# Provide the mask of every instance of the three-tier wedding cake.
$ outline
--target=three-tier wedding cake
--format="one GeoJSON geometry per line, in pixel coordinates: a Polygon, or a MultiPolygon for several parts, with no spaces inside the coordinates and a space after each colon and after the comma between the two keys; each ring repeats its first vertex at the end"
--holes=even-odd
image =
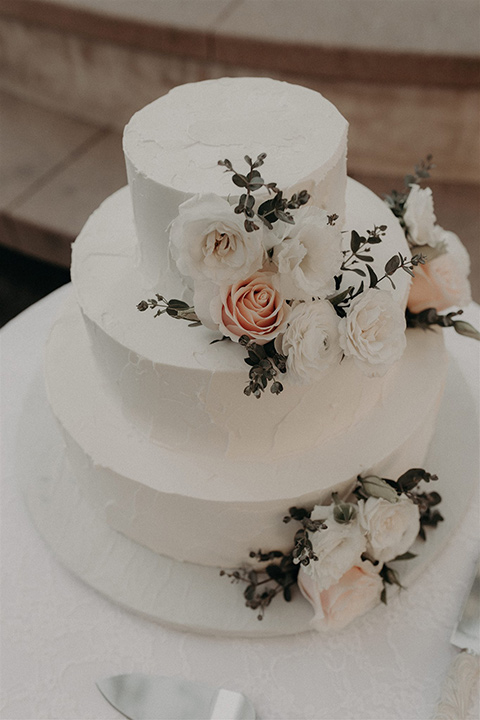
{"type": "MultiPolygon", "coordinates": [[[[310,89],[268,79],[226,78],[180,86],[132,116],[123,137],[129,185],[108,198],[89,219],[73,247],[72,276],[74,295],[53,328],[45,355],[48,397],[65,439],[71,480],[109,526],[139,545],[176,562],[225,569],[243,567],[258,550],[287,553],[292,544],[292,526],[281,521],[291,508],[310,508],[347,500],[358,476],[396,479],[409,468],[421,468],[433,431],[446,376],[447,362],[441,332],[405,327],[405,312],[413,274],[422,263],[413,252],[405,226],[384,202],[346,174],[347,122],[329,101],[310,89]]],[[[356,500],[365,506],[351,522],[363,528],[362,562],[374,566],[365,509],[372,500],[399,505],[379,492],[356,500]]]]}

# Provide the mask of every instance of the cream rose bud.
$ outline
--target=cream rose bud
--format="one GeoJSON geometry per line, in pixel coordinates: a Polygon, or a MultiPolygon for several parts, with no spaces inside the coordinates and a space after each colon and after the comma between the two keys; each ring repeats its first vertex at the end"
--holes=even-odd
{"type": "Polygon", "coordinates": [[[420,530],[420,520],[418,507],[410,499],[403,497],[396,503],[392,503],[382,498],[369,497],[366,501],[360,500],[358,504],[358,516],[360,526],[366,534],[367,542],[367,550],[374,558],[383,564],[406,552],[412,546],[420,530]]]}
{"type": "Polygon", "coordinates": [[[411,312],[418,313],[425,309],[433,307],[439,312],[451,307],[466,307],[471,301],[471,291],[468,277],[470,270],[470,261],[468,253],[458,236],[437,226],[436,233],[440,244],[445,248],[445,252],[432,258],[423,265],[419,265],[414,268],[414,276],[411,286],[408,301],[408,307],[411,312]]]}
{"type": "Polygon", "coordinates": [[[353,621],[375,607],[380,601],[383,584],[377,570],[369,561],[359,563],[350,569],[334,584],[321,592],[316,585],[314,578],[303,572],[303,566],[301,567],[298,578],[298,585],[303,595],[313,606],[315,613],[311,626],[318,631],[324,632],[341,630],[353,621]]]}
{"type": "Polygon", "coordinates": [[[405,334],[406,326],[404,312],[394,299],[390,292],[371,288],[356,298],[349,309],[347,317],[340,320],[339,329],[339,342],[346,356],[353,358],[354,362],[367,375],[371,377],[384,375],[391,365],[400,359],[406,347],[406,339],[405,334]]]}
{"type": "Polygon", "coordinates": [[[275,276],[269,273],[258,272],[244,280],[238,281],[231,285],[220,287],[219,292],[210,303],[210,313],[213,321],[224,335],[236,341],[244,334],[259,344],[264,344],[274,338],[285,329],[290,313],[290,308],[276,287],[275,276]]]}
{"type": "Polygon", "coordinates": [[[324,519],[328,529],[321,529],[314,533],[309,533],[309,538],[318,560],[312,561],[306,566],[301,565],[301,573],[312,577],[318,592],[326,589],[338,581],[347,570],[360,562],[362,554],[366,548],[366,541],[362,530],[356,518],[348,523],[339,523],[334,520],[334,505],[328,506],[316,506],[312,512],[311,519],[324,519]]]}
{"type": "Polygon", "coordinates": [[[331,365],[339,363],[342,356],[342,351],[340,347],[338,328],[339,319],[331,303],[326,300],[318,300],[310,302],[300,302],[292,310],[286,330],[276,341],[277,350],[287,357],[287,379],[294,384],[304,384],[312,382],[322,376],[331,365]]]}
{"type": "Polygon", "coordinates": [[[435,230],[436,216],[435,218],[432,192],[430,188],[422,188],[415,183],[411,188],[405,206],[405,210],[403,218],[408,231],[409,241],[415,246],[428,245],[435,247],[438,243],[438,237],[435,230]]]}
{"type": "Polygon", "coordinates": [[[232,206],[225,199],[213,194],[195,196],[180,205],[178,215],[170,225],[170,250],[180,272],[196,280],[210,280],[216,283],[231,282],[248,276],[262,267],[266,254],[262,243],[263,229],[249,233],[244,228],[242,216],[235,214],[232,206]]]}
{"type": "Polygon", "coordinates": [[[326,211],[316,207],[304,207],[295,212],[295,225],[285,224],[282,240],[273,249],[273,262],[277,265],[281,292],[288,299],[310,300],[313,296],[325,297],[335,291],[334,277],[338,274],[342,262],[341,241],[341,232],[337,226],[329,225],[326,211]]]}

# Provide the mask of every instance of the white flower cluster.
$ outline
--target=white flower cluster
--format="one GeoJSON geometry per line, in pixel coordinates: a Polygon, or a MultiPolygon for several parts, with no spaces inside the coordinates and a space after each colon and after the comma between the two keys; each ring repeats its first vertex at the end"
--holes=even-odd
{"type": "Polygon", "coordinates": [[[195,196],[183,203],[170,227],[170,253],[192,293],[195,312],[202,324],[237,342],[244,335],[260,346],[274,339],[276,351],[286,357],[287,380],[295,385],[315,381],[344,356],[351,357],[367,375],[383,375],[391,364],[400,358],[405,346],[405,321],[403,312],[388,290],[368,289],[352,301],[347,317],[340,318],[329,299],[335,294],[335,276],[340,275],[343,256],[341,246],[341,229],[330,222],[326,212],[317,207],[302,207],[294,211],[294,225],[280,220],[270,228],[260,222],[258,229],[247,232],[242,218],[227,200],[213,194],[195,196]]]}
{"type": "Polygon", "coordinates": [[[324,520],[328,528],[310,534],[313,550],[318,559],[300,567],[298,584],[302,593],[312,605],[316,612],[311,625],[319,631],[340,630],[356,618],[365,613],[379,603],[383,585],[380,573],[384,564],[407,552],[414,542],[420,529],[419,507],[410,499],[403,495],[396,503],[382,498],[370,497],[366,500],[359,500],[355,517],[347,523],[339,523],[334,518],[334,506],[316,506],[311,515],[312,520],[324,520]],[[379,564],[374,565],[370,560],[361,560],[364,552],[379,564]]]}
{"type": "Polygon", "coordinates": [[[456,234],[445,230],[437,224],[431,188],[422,188],[416,183],[410,187],[404,210],[403,219],[407,238],[414,252],[422,252],[426,257],[426,263],[415,268],[414,275],[407,307],[415,314],[432,307],[439,312],[454,306],[462,308],[471,302],[471,293],[468,278],[470,270],[470,261],[467,251],[456,234]]]}

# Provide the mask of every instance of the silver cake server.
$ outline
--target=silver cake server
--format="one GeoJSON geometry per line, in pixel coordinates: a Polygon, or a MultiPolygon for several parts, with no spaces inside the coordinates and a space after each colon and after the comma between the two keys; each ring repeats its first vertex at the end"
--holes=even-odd
{"type": "Polygon", "coordinates": [[[477,564],[476,571],[472,586],[464,604],[461,618],[451,637],[452,644],[461,649],[468,650],[476,655],[480,655],[480,559],[477,564]]]}
{"type": "Polygon", "coordinates": [[[215,688],[176,677],[154,676],[137,673],[133,674],[115,676],[99,681],[97,687],[108,702],[117,710],[131,720],[255,720],[255,711],[250,701],[242,694],[224,689],[215,688]]]}
{"type": "Polygon", "coordinates": [[[464,605],[460,619],[451,636],[451,643],[462,650],[450,665],[449,673],[442,689],[442,696],[436,710],[435,720],[448,720],[453,717],[457,720],[463,720],[469,716],[473,692],[480,678],[480,559],[477,564],[476,571],[471,588],[464,605]]]}

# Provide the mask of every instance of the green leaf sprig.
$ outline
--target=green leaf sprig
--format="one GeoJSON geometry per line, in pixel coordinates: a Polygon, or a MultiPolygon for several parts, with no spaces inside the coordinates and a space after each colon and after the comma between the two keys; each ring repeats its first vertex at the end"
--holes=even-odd
{"type": "Polygon", "coordinates": [[[274,223],[280,220],[290,224],[294,224],[294,218],[290,211],[297,209],[308,202],[310,195],[306,190],[295,193],[288,199],[284,197],[283,191],[278,188],[275,182],[266,183],[258,170],[264,163],[267,153],[260,153],[254,162],[247,154],[244,158],[250,169],[246,174],[237,172],[229,159],[219,160],[218,165],[225,167],[227,172],[233,172],[232,180],[235,185],[245,190],[240,196],[238,202],[234,210],[235,214],[245,214],[244,226],[247,232],[252,232],[259,229],[259,225],[255,221],[255,216],[271,230],[274,223]],[[252,193],[264,187],[272,197],[261,203],[259,207],[255,209],[256,200],[252,193]]]}
{"type": "Polygon", "coordinates": [[[190,327],[196,327],[202,324],[195,312],[194,307],[189,305],[183,301],[175,299],[167,300],[161,295],[156,294],[155,298],[144,300],[137,304],[137,309],[142,312],[149,310],[156,310],[154,317],[157,317],[165,313],[175,319],[182,319],[190,322],[190,327]]]}
{"type": "Polygon", "coordinates": [[[443,315],[439,315],[435,308],[428,308],[416,314],[407,309],[406,314],[407,327],[418,327],[424,329],[429,329],[433,326],[448,327],[453,327],[455,331],[459,334],[473,339],[480,340],[480,333],[476,328],[466,321],[455,319],[458,316],[463,314],[462,309],[443,315]]]}
{"type": "Polygon", "coordinates": [[[425,256],[421,254],[416,254],[409,260],[400,253],[395,254],[385,263],[383,276],[378,276],[371,264],[375,260],[371,254],[371,245],[379,244],[387,230],[387,225],[374,226],[373,230],[367,230],[367,236],[362,236],[355,230],[351,231],[350,250],[343,251],[344,257],[341,267],[341,274],[335,278],[337,293],[329,298],[329,300],[340,317],[345,317],[348,309],[354,299],[365,291],[365,284],[368,278],[368,288],[376,288],[383,280],[388,280],[395,290],[395,284],[391,277],[400,269],[413,276],[413,267],[425,263],[425,256]],[[343,280],[343,273],[350,271],[362,277],[359,287],[350,286],[340,292],[340,287],[343,280]],[[363,267],[358,266],[361,262],[363,267]]]}
{"type": "MultiPolygon", "coordinates": [[[[250,552],[249,557],[264,565],[259,571],[247,566],[228,572],[222,569],[219,574],[230,578],[233,583],[245,582],[247,586],[244,592],[245,606],[258,611],[257,619],[262,620],[266,609],[277,595],[283,594],[284,600],[290,601],[293,588],[297,582],[300,565],[308,566],[312,562],[317,562],[318,558],[314,550],[310,535],[328,529],[325,519],[311,519],[312,511],[305,508],[291,507],[283,519],[284,523],[297,522],[301,526],[295,533],[292,550],[286,553],[278,550],[250,552]]],[[[359,476],[352,494],[353,498],[366,500],[370,497],[383,498],[391,502],[396,502],[402,493],[418,505],[420,517],[420,527],[419,538],[426,539],[425,526],[435,527],[443,518],[435,507],[441,502],[441,496],[436,492],[419,492],[417,487],[422,480],[427,483],[437,480],[437,476],[430,473],[421,468],[411,468],[400,476],[396,481],[371,475],[364,478],[359,476]]],[[[338,493],[332,493],[334,521],[341,524],[347,524],[355,520],[358,511],[355,503],[340,499],[338,493]]],[[[396,585],[402,587],[396,570],[384,563],[379,573],[383,582],[381,597],[382,602],[387,603],[387,585],[396,585]]],[[[391,562],[404,561],[417,557],[414,553],[408,551],[394,558],[391,562]]],[[[376,567],[380,563],[365,551],[360,558],[364,561],[369,561],[376,567]]]]}
{"type": "Polygon", "coordinates": [[[275,348],[274,340],[262,345],[257,344],[246,335],[242,335],[239,340],[239,343],[246,348],[248,354],[245,359],[245,363],[250,366],[249,377],[249,381],[244,390],[244,395],[260,398],[267,387],[270,382],[270,392],[277,395],[283,391],[283,384],[277,379],[278,373],[286,373],[286,357],[278,352],[275,348]]]}
{"type": "Polygon", "coordinates": [[[411,187],[416,184],[419,184],[430,177],[430,172],[435,166],[432,161],[434,157],[430,153],[423,159],[414,167],[414,174],[407,174],[404,178],[405,191],[401,192],[394,190],[388,195],[384,197],[385,202],[394,214],[399,220],[402,227],[407,234],[408,240],[408,232],[404,222],[405,207],[411,187]]]}

